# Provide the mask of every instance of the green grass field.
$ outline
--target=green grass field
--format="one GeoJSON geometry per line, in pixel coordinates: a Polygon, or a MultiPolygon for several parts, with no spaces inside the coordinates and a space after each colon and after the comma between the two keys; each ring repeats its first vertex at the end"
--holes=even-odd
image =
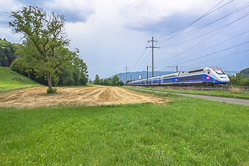
{"type": "Polygon", "coordinates": [[[10,91],[14,90],[21,89],[29,87],[34,87],[41,86],[41,85],[34,81],[14,71],[13,71],[8,67],[1,67],[0,65],[0,93],[3,92],[10,91]],[[20,80],[11,80],[16,77],[18,77],[22,79],[20,80]]]}
{"type": "Polygon", "coordinates": [[[232,89],[232,91],[224,91],[221,89],[222,90],[212,91],[205,91],[191,90],[177,89],[179,90],[167,88],[153,88],[135,87],[124,87],[129,89],[133,89],[135,88],[139,90],[139,89],[144,90],[148,89],[149,90],[153,90],[166,92],[179,93],[194,94],[205,95],[214,96],[227,97],[234,98],[249,99],[249,91],[241,91],[240,89],[236,88],[232,89]]]}
{"type": "Polygon", "coordinates": [[[168,94],[166,96],[173,100],[165,104],[157,105],[149,103],[129,105],[105,106],[40,108],[30,109],[0,108],[0,165],[154,165],[249,165],[249,107],[246,106],[217,102],[168,94]]]}

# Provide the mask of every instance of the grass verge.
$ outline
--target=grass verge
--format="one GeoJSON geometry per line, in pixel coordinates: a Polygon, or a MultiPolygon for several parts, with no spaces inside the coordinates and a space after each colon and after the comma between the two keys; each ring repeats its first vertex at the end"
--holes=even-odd
{"type": "Polygon", "coordinates": [[[107,106],[41,108],[30,109],[0,108],[0,165],[100,165],[248,165],[249,161],[249,134],[249,107],[239,105],[217,102],[194,98],[185,97],[181,97],[171,94],[160,94],[162,95],[176,98],[164,106],[148,103],[142,104],[107,106]]]}
{"type": "Polygon", "coordinates": [[[225,91],[221,90],[213,91],[205,91],[189,90],[185,90],[181,89],[177,90],[173,89],[155,88],[151,88],[137,87],[124,87],[126,88],[133,89],[138,88],[136,89],[147,90],[153,90],[165,92],[179,93],[192,94],[203,95],[214,96],[227,97],[234,98],[249,99],[249,91],[242,91],[235,89],[231,91],[225,91]]]}

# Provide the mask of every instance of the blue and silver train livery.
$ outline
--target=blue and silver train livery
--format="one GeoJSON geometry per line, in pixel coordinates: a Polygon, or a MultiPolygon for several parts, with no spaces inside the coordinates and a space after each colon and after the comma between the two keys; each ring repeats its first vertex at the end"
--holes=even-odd
{"type": "Polygon", "coordinates": [[[201,84],[205,86],[211,85],[212,86],[218,84],[226,84],[230,82],[229,78],[220,68],[214,67],[206,67],[198,69],[182,72],[178,72],[160,76],[150,78],[146,79],[143,79],[135,81],[129,82],[128,85],[138,86],[141,85],[196,85],[201,84]]]}

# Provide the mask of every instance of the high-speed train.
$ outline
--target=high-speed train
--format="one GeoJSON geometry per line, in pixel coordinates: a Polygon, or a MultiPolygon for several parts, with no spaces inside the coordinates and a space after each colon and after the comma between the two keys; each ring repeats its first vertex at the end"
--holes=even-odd
{"type": "Polygon", "coordinates": [[[226,84],[230,82],[229,78],[220,68],[214,67],[205,67],[203,68],[198,69],[182,72],[178,72],[165,75],[148,78],[148,82],[147,83],[147,79],[143,79],[135,81],[129,82],[128,85],[133,86],[154,85],[196,85],[201,84],[205,86],[213,86],[219,84],[226,84]]]}

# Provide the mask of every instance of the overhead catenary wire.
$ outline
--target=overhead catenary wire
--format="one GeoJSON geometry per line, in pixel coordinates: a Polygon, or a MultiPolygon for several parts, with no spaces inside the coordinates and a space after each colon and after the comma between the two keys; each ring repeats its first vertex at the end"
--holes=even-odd
{"type": "Polygon", "coordinates": [[[163,43],[173,38],[178,35],[178,34],[182,32],[198,21],[212,13],[220,9],[233,1],[235,0],[232,0],[222,6],[215,10],[214,9],[224,1],[225,0],[223,0],[221,1],[216,5],[212,8],[206,13],[196,20],[189,24],[171,33],[167,35],[161,36],[163,37],[158,37],[157,39],[159,39],[166,36],[170,35],[171,34],[175,34],[173,33],[177,32],[176,34],[170,37],[162,42],[160,43],[163,43]],[[215,11],[212,11],[213,9],[215,11]]]}
{"type": "MultiPolygon", "coordinates": [[[[248,7],[249,6],[245,6],[249,4],[249,2],[236,9],[232,12],[224,16],[209,23],[202,26],[189,31],[184,33],[179,34],[173,37],[177,37],[185,35],[190,33],[192,34],[208,26],[210,26],[210,25],[215,23],[227,17],[240,11],[248,7]]],[[[162,40],[164,41],[158,43],[158,45],[160,45],[165,42],[169,40],[167,39],[165,40],[162,40]]]]}
{"type": "MultiPolygon", "coordinates": [[[[249,12],[243,15],[243,16],[228,24],[227,24],[221,29],[217,32],[208,37],[200,42],[191,47],[183,52],[182,52],[179,54],[175,56],[168,60],[167,61],[168,62],[167,65],[169,62],[169,61],[179,56],[180,55],[184,54],[185,53],[199,45],[206,41],[220,32],[234,23],[240,20],[249,16],[249,12]]],[[[164,62],[159,63],[161,64],[166,62],[165,60],[164,62]]]]}
{"type": "MultiPolygon", "coordinates": [[[[232,12],[216,20],[202,26],[197,28],[181,34],[177,35],[177,37],[182,36],[188,34],[188,35],[184,37],[184,38],[189,36],[194,33],[195,33],[204,28],[211,25],[212,24],[219,21],[240,11],[249,7],[249,5],[246,4],[249,4],[249,2],[243,5],[243,6],[238,8],[232,12]],[[245,6],[246,5],[248,6],[245,6]]],[[[164,48],[163,46],[162,48],[164,48]]]]}
{"type": "MultiPolygon", "coordinates": [[[[241,51],[234,53],[228,54],[221,56],[217,57],[207,60],[200,62],[198,62],[198,64],[204,63],[208,61],[216,60],[220,58],[232,56],[239,54],[246,53],[244,52],[249,52],[249,49],[241,51]]],[[[194,64],[188,64],[190,65],[184,65],[181,67],[186,67],[191,66],[194,64]]],[[[195,62],[194,65],[195,63],[196,64],[195,62]]]]}
{"type": "MultiPolygon", "coordinates": [[[[147,60],[145,64],[147,64],[142,67],[143,70],[151,60],[150,58],[148,61],[147,60]]],[[[155,56],[158,51],[158,48],[154,54],[155,56]]]]}
{"type": "Polygon", "coordinates": [[[146,44],[141,54],[135,63],[135,65],[133,66],[131,71],[133,71],[135,68],[137,64],[145,52],[146,48],[147,44],[148,45],[147,41],[146,44]]]}
{"type": "Polygon", "coordinates": [[[193,59],[183,62],[177,64],[179,65],[193,61],[207,57],[212,55],[217,54],[221,52],[223,52],[237,47],[240,46],[244,45],[249,43],[249,41],[244,42],[233,46],[232,46],[219,51],[214,52],[203,56],[198,57],[194,59],[193,59]]]}
{"type": "MultiPolygon", "coordinates": [[[[199,38],[213,32],[214,31],[215,31],[222,28],[223,27],[227,25],[229,24],[227,24],[225,25],[224,25],[216,29],[210,31],[206,33],[193,38],[185,41],[174,44],[172,44],[165,46],[161,46],[161,48],[169,47],[182,44],[188,42],[199,38]]],[[[242,10],[243,9],[248,8],[249,6],[249,5],[247,5],[247,6],[241,9],[236,11],[237,12],[233,12],[216,20],[203,26],[190,31],[185,33],[185,34],[196,30],[198,29],[199,31],[200,29],[212,24],[213,23],[218,21],[219,20],[223,19],[228,16],[230,16],[230,15],[242,10]]],[[[249,2],[247,3],[248,4],[249,4],[249,2]]]]}
{"type": "MultiPolygon", "coordinates": [[[[190,26],[194,24],[196,22],[193,22],[185,26],[179,30],[174,31],[173,36],[171,36],[170,39],[177,39],[177,37],[181,39],[189,37],[189,39],[187,39],[181,42],[176,43],[172,43],[172,40],[170,40],[171,43],[167,45],[164,44],[165,40],[160,41],[159,39],[163,38],[168,35],[165,35],[156,39],[159,40],[159,45],[163,48],[166,47],[170,47],[178,45],[199,39],[203,37],[208,35],[208,37],[205,37],[203,40],[199,41],[186,50],[165,61],[161,61],[158,63],[154,65],[159,66],[171,65],[175,64],[178,65],[187,66],[183,64],[185,64],[189,62],[195,62],[202,58],[203,57],[199,57],[195,58],[196,56],[189,60],[182,62],[183,59],[188,59],[192,56],[207,50],[211,48],[217,47],[219,45],[235,38],[249,32],[249,31],[246,31],[240,34],[228,39],[221,42],[217,43],[210,47],[210,46],[200,51],[194,53],[187,56],[182,57],[180,55],[184,55],[185,54],[189,51],[204,43],[206,41],[213,37],[217,37],[218,32],[219,33],[230,26],[236,22],[245,18],[249,16],[249,12],[248,12],[237,19],[229,23],[219,27],[211,30],[198,36],[193,37],[196,32],[203,30],[208,30],[204,28],[209,26],[215,23],[221,22],[222,19],[229,17],[236,13],[240,12],[245,9],[249,8],[249,1],[241,6],[229,13],[217,19],[199,27],[193,29],[186,32],[182,31],[186,30],[188,25],[190,26]],[[171,61],[179,57],[182,63],[178,63],[179,60],[171,61]]],[[[138,59],[135,64],[136,66],[133,68],[141,68],[141,66],[147,65],[151,59],[150,58],[148,59],[150,52],[145,58],[144,53],[145,55],[145,50],[143,50],[143,52],[138,59]],[[136,63],[142,61],[140,60],[144,60],[140,63],[136,63]]],[[[219,5],[225,0],[221,1],[217,4],[217,5],[200,17],[207,16],[216,11],[224,7],[234,1],[235,0],[232,0],[221,6],[219,5]],[[206,16],[204,15],[207,14],[206,16]]],[[[233,45],[217,52],[210,54],[204,56],[203,58],[208,57],[213,55],[217,55],[222,52],[227,50],[232,49],[233,45]]],[[[238,48],[238,45],[233,46],[238,48]]],[[[166,39],[168,42],[169,38],[166,39]]],[[[231,20],[232,16],[231,18],[228,18],[231,20]]]]}
{"type": "Polygon", "coordinates": [[[149,56],[151,52],[151,49],[144,59],[135,69],[138,69],[144,62],[149,56]]]}
{"type": "MultiPolygon", "coordinates": [[[[205,51],[211,48],[216,47],[224,43],[236,38],[245,34],[249,32],[249,30],[248,30],[244,32],[239,34],[240,35],[237,35],[231,38],[225,40],[219,43],[213,45],[209,47],[194,53],[186,56],[187,57],[182,57],[181,60],[185,59],[197,54],[205,51]]],[[[179,60],[179,59],[172,62],[169,63],[173,63],[179,60]]]]}

